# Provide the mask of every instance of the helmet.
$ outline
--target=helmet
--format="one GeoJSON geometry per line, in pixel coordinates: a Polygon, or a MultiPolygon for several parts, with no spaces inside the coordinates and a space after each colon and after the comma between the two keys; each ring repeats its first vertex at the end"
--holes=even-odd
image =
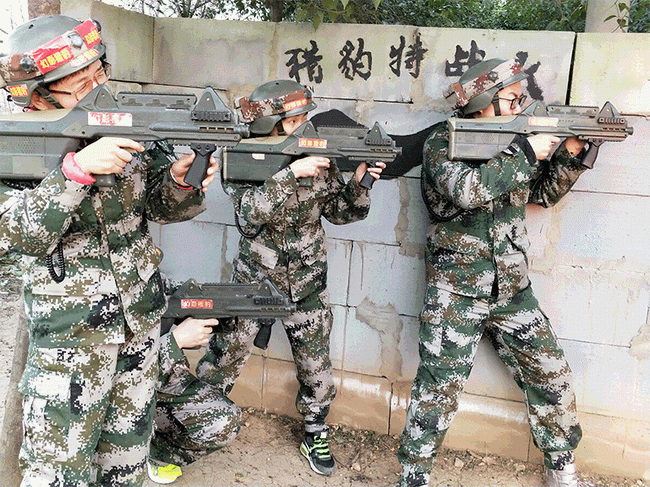
{"type": "Polygon", "coordinates": [[[99,35],[100,25],[92,20],[81,21],[62,15],[48,15],[31,20],[15,29],[6,40],[7,55],[0,58],[0,86],[8,90],[16,104],[22,106],[30,106],[32,93],[36,90],[48,101],[56,106],[60,106],[57,101],[46,88],[49,84],[82,69],[105,56],[106,48],[99,35]]]}
{"type": "Polygon", "coordinates": [[[526,74],[519,63],[512,59],[494,58],[483,61],[473,66],[465,73],[461,77],[458,82],[451,84],[444,95],[454,105],[454,109],[461,109],[466,116],[488,107],[496,98],[497,94],[501,89],[527,78],[526,74]]]}
{"type": "Polygon", "coordinates": [[[241,97],[235,101],[235,106],[241,111],[242,117],[246,122],[250,122],[250,132],[261,135],[271,133],[275,125],[282,119],[308,112],[317,107],[312,98],[311,90],[292,80],[276,80],[262,84],[255,89],[249,98],[241,97]]]}

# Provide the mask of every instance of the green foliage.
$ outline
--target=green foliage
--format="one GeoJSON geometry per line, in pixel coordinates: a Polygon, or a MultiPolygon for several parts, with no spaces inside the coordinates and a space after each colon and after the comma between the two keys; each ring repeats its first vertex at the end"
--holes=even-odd
{"type": "Polygon", "coordinates": [[[436,0],[417,1],[409,0],[383,0],[379,8],[382,21],[386,23],[401,23],[420,26],[512,30],[562,30],[583,32],[586,13],[586,0],[541,0],[537,1],[521,0],[474,0],[458,1],[436,0]]]}
{"type": "Polygon", "coordinates": [[[617,0],[614,5],[616,13],[606,18],[605,21],[616,18],[618,29],[623,31],[641,33],[645,33],[650,32],[650,0],[631,0],[630,4],[617,0]]]}

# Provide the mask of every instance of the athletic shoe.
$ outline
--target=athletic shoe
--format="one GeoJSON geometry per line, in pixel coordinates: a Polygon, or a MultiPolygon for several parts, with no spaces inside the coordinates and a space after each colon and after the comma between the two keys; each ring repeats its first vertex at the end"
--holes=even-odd
{"type": "Polygon", "coordinates": [[[317,473],[323,475],[331,475],[335,468],[335,461],[331,454],[329,449],[328,430],[326,429],[319,432],[313,433],[306,432],[304,439],[300,446],[300,453],[307,459],[312,470],[317,473]]]}
{"type": "Polygon", "coordinates": [[[173,482],[183,474],[179,466],[172,464],[158,465],[154,464],[150,461],[147,462],[148,470],[148,475],[151,480],[152,481],[159,484],[168,484],[173,482]]]}

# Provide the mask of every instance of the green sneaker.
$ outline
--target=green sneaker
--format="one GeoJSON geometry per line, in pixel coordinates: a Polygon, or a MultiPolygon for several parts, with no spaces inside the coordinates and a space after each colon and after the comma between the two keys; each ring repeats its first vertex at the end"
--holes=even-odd
{"type": "Polygon", "coordinates": [[[323,475],[331,475],[335,468],[335,462],[329,450],[328,429],[319,432],[313,433],[306,432],[304,439],[300,446],[300,453],[307,459],[312,470],[317,473],[323,475]]]}
{"type": "Polygon", "coordinates": [[[148,470],[148,475],[151,480],[152,481],[159,484],[168,484],[173,482],[183,474],[179,466],[172,464],[158,465],[154,464],[150,461],[147,462],[148,470]]]}

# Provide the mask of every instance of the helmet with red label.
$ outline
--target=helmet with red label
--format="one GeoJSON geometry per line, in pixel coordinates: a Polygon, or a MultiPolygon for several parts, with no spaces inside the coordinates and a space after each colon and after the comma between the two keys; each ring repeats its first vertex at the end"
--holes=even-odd
{"type": "Polygon", "coordinates": [[[274,80],[258,86],[248,98],[242,97],[235,101],[235,106],[239,109],[243,119],[250,124],[251,133],[260,135],[269,134],[280,120],[293,116],[308,112],[316,107],[311,90],[292,80],[274,80]]]}
{"type": "Polygon", "coordinates": [[[30,106],[33,92],[36,91],[48,101],[56,106],[60,106],[47,88],[50,84],[82,69],[94,62],[103,59],[106,53],[106,48],[99,34],[100,30],[99,24],[92,20],[81,21],[62,15],[48,15],[31,20],[15,29],[8,37],[5,43],[5,49],[9,53],[0,59],[0,86],[8,90],[14,102],[21,106],[30,106]]]}
{"type": "Polygon", "coordinates": [[[496,113],[499,114],[497,93],[504,88],[515,83],[526,79],[528,75],[524,72],[520,64],[513,59],[493,58],[479,63],[473,66],[465,73],[461,77],[458,82],[451,84],[444,95],[453,105],[455,109],[460,109],[465,116],[479,111],[496,102],[495,107],[496,113]]]}

